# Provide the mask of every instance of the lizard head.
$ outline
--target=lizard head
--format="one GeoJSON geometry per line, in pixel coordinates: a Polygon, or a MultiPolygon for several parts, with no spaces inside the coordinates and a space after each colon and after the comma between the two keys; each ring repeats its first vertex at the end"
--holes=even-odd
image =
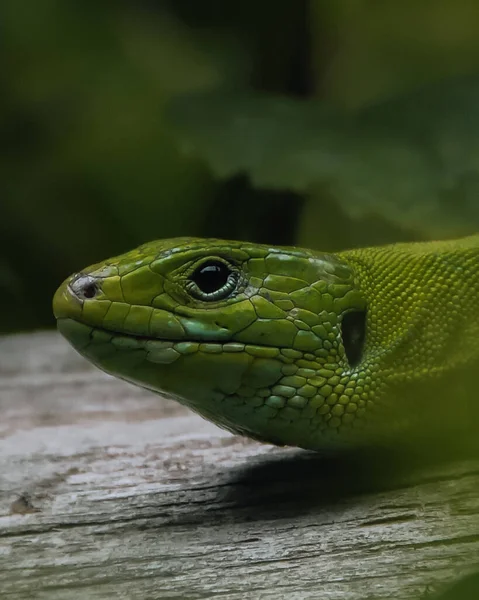
{"type": "Polygon", "coordinates": [[[104,371],[138,385],[174,398],[224,428],[269,442],[315,448],[344,431],[354,429],[368,408],[371,379],[366,371],[356,369],[363,348],[366,316],[365,301],[356,284],[351,268],[335,256],[298,249],[207,239],[178,238],[150,243],[123,255],[90,267],[68,278],[56,292],[53,306],[59,329],[76,350],[104,371]]]}

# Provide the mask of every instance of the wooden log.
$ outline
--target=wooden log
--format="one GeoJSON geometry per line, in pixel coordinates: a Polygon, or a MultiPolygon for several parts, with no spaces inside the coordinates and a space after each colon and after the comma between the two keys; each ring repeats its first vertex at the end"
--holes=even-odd
{"type": "Polygon", "coordinates": [[[54,333],[0,337],[0,598],[97,599],[216,598],[227,599],[306,599],[353,600],[367,598],[418,598],[472,571],[479,566],[479,461],[474,459],[424,465],[387,463],[378,456],[326,456],[263,445],[224,432],[179,405],[109,377],[89,365],[54,333]]]}

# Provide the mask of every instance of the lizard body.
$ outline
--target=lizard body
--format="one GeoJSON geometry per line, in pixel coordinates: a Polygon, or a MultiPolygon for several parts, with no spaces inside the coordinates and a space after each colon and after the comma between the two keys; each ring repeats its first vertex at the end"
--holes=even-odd
{"type": "Polygon", "coordinates": [[[401,244],[327,254],[310,250],[211,239],[179,238],[149,243],[123,255],[92,266],[66,280],[54,296],[54,311],[60,331],[81,354],[105,371],[143,387],[173,397],[220,426],[266,442],[315,449],[345,444],[359,445],[385,439],[398,439],[448,431],[457,435],[478,425],[479,404],[475,396],[479,351],[479,235],[454,241],[401,244]]]}

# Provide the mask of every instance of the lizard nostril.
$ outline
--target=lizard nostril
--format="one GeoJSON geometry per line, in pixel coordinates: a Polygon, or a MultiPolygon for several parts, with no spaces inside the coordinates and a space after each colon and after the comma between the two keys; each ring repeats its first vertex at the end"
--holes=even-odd
{"type": "Polygon", "coordinates": [[[85,275],[80,275],[72,282],[70,286],[71,290],[75,295],[81,299],[93,299],[97,295],[100,290],[100,287],[97,282],[93,277],[85,275]]]}
{"type": "Polygon", "coordinates": [[[89,299],[93,298],[97,294],[98,288],[96,284],[89,284],[84,288],[83,293],[84,297],[89,299]]]}

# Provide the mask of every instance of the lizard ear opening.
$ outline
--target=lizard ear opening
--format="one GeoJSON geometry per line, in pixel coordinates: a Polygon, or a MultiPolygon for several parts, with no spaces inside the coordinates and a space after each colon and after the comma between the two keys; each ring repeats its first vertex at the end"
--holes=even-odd
{"type": "Polygon", "coordinates": [[[342,318],[341,328],[342,330],[342,341],[347,359],[351,367],[357,366],[361,362],[364,345],[366,330],[366,318],[367,314],[366,310],[356,310],[345,313],[342,318]]]}

